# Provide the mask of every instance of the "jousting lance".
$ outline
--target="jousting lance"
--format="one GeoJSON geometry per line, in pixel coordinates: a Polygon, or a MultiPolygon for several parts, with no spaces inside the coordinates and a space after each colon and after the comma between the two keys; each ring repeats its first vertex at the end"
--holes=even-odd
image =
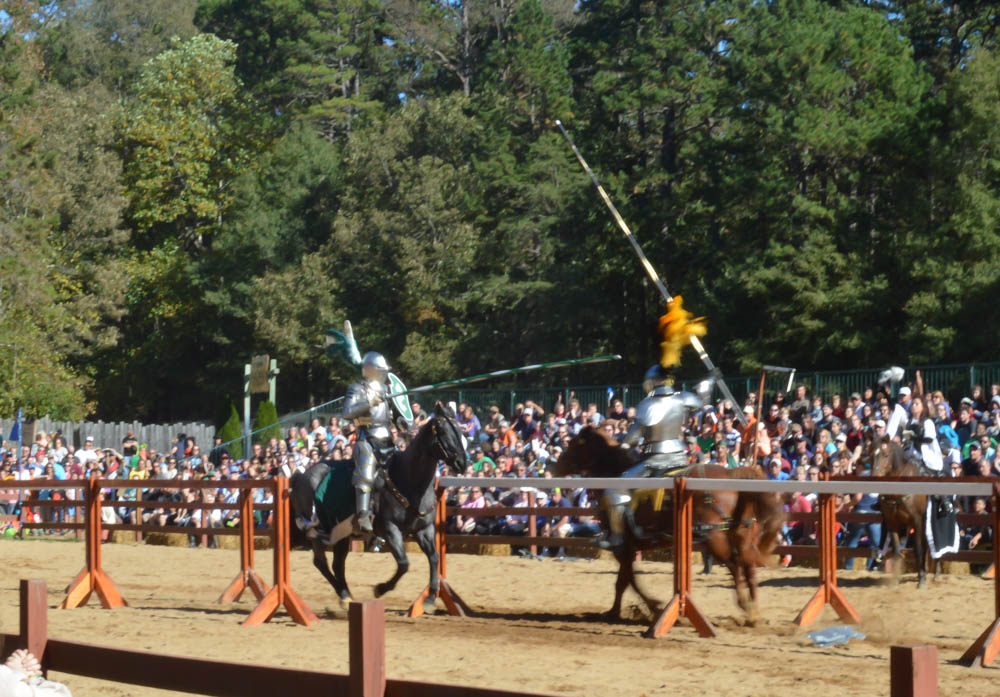
{"type": "Polygon", "coordinates": [[[620,360],[621,356],[617,354],[604,355],[527,365],[517,368],[499,370],[463,378],[455,379],[422,386],[388,394],[384,398],[388,400],[399,396],[430,391],[437,389],[486,380],[493,378],[539,370],[597,363],[620,360]]]}
{"type": "MultiPolygon", "coordinates": [[[[555,123],[570,146],[581,165],[590,178],[619,227],[626,237],[647,273],[665,300],[669,303],[674,299],[639,245],[628,226],[573,141],[560,120],[556,119],[555,123]]],[[[713,364],[698,336],[690,335],[690,341],[692,346],[698,354],[709,373],[715,378],[718,385],[723,394],[735,408],[737,403],[724,381],[721,371],[713,364]]],[[[748,422],[742,410],[734,409],[739,420],[743,426],[747,426],[748,422]]]]}

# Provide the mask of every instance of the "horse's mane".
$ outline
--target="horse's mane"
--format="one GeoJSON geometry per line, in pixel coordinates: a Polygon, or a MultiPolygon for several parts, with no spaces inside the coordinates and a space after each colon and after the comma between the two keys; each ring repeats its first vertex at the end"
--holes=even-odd
{"type": "Polygon", "coordinates": [[[586,426],[572,439],[570,445],[553,468],[553,472],[558,475],[583,474],[594,477],[617,477],[635,464],[626,449],[620,447],[616,440],[602,431],[591,426],[586,426]]]}

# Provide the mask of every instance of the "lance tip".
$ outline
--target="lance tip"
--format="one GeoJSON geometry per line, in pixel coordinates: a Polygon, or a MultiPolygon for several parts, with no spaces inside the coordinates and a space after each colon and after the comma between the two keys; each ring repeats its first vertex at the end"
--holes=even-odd
{"type": "Polygon", "coordinates": [[[562,124],[560,120],[559,119],[555,119],[555,123],[557,126],[561,126],[562,124]]]}

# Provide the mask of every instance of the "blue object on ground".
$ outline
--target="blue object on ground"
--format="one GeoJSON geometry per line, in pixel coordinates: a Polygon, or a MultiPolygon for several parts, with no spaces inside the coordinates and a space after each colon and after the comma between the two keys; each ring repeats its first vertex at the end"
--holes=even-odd
{"type": "Polygon", "coordinates": [[[807,637],[813,641],[816,645],[823,647],[839,644],[846,643],[853,638],[862,640],[866,638],[866,635],[847,625],[839,625],[829,627],[825,629],[809,633],[807,637]]]}

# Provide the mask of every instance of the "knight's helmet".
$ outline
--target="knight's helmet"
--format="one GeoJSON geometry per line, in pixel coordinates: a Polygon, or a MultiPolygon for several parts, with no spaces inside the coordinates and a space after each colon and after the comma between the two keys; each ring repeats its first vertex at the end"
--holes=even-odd
{"type": "Polygon", "coordinates": [[[382,354],[374,351],[369,351],[364,356],[362,362],[362,374],[365,379],[383,384],[387,381],[390,368],[382,354]]]}
{"type": "Polygon", "coordinates": [[[647,395],[658,387],[673,384],[673,375],[672,370],[665,368],[659,364],[655,364],[646,371],[643,381],[643,390],[647,395]]]}

